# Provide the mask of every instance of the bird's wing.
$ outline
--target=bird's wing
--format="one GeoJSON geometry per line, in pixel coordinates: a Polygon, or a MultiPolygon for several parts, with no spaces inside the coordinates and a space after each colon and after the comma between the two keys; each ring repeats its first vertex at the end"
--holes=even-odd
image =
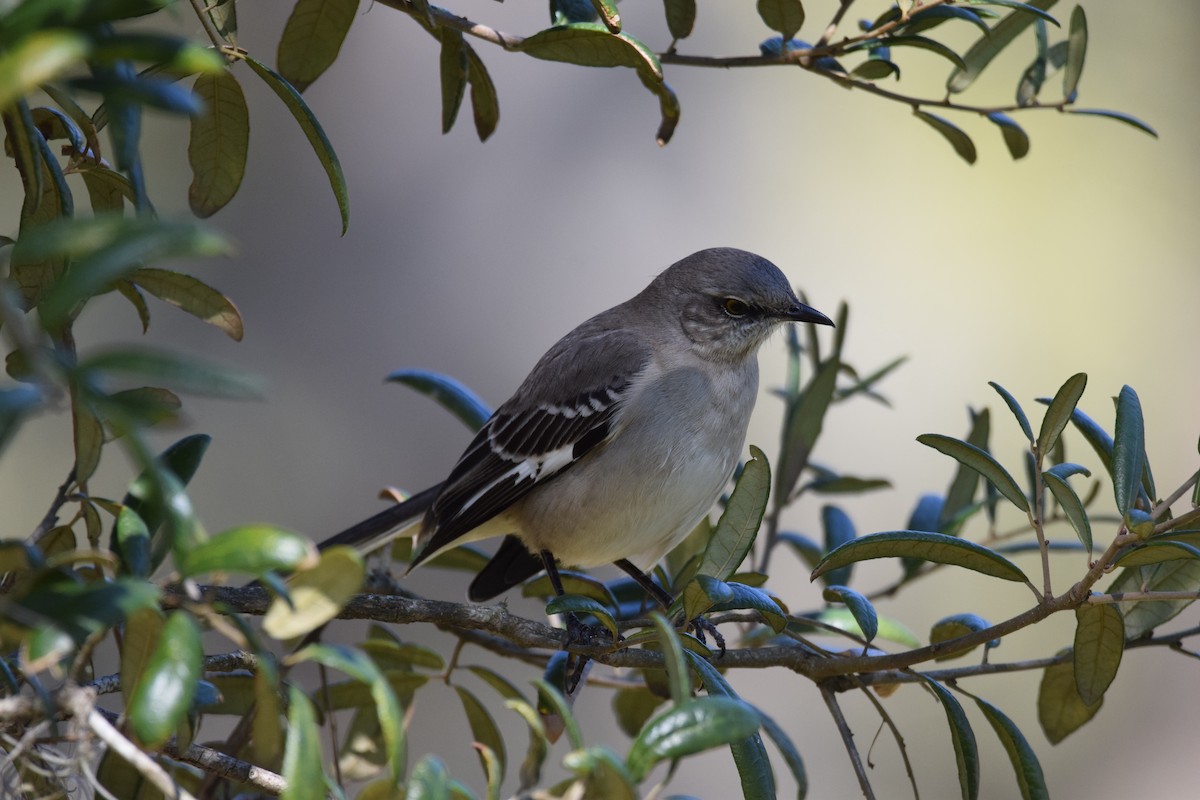
{"type": "Polygon", "coordinates": [[[476,436],[452,470],[424,520],[420,539],[425,543],[413,567],[507,509],[534,488],[566,470],[611,436],[615,417],[636,377],[647,367],[650,352],[636,335],[623,331],[605,330],[585,324],[560,341],[541,359],[512,398],[498,409],[476,436]]]}

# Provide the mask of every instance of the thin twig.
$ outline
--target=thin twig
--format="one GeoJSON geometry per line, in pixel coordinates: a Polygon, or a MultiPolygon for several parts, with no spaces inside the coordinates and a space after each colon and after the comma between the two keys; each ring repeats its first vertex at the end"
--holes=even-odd
{"type": "Polygon", "coordinates": [[[875,708],[881,719],[882,723],[889,728],[896,742],[914,793],[914,797],[919,800],[920,796],[919,789],[916,782],[915,775],[907,750],[904,739],[891,717],[875,694],[864,685],[860,685],[860,689],[875,708]]]}
{"type": "Polygon", "coordinates": [[[102,741],[108,746],[110,752],[115,753],[131,765],[151,784],[166,796],[180,800],[197,800],[194,796],[176,783],[159,763],[124,736],[100,713],[93,707],[85,716],[87,726],[102,741]]]}
{"type": "Polygon", "coordinates": [[[821,693],[844,743],[864,796],[868,800],[876,800],[860,756],[854,741],[854,735],[847,722],[838,704],[835,692],[830,687],[821,685],[821,693]]]}

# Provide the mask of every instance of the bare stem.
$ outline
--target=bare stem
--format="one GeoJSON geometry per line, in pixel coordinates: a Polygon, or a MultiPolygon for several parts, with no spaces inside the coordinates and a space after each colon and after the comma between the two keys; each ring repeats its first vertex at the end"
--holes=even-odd
{"type": "Polygon", "coordinates": [[[822,685],[821,693],[844,743],[851,762],[864,796],[868,800],[875,800],[875,796],[867,775],[859,753],[854,742],[854,735],[847,722],[838,704],[836,695],[832,688],[822,685]]]}

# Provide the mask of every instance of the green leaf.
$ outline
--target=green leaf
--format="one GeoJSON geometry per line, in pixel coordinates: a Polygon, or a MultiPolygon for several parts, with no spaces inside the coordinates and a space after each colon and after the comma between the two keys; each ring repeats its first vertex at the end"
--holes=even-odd
{"type": "Polygon", "coordinates": [[[1034,439],[1029,421],[1024,411],[1017,400],[1003,387],[995,382],[989,382],[989,385],[1000,395],[1019,424],[1027,440],[1032,443],[1034,439]]]}
{"type": "Polygon", "coordinates": [[[414,369],[406,369],[393,372],[386,377],[387,381],[400,383],[430,397],[449,411],[473,431],[477,431],[491,417],[492,411],[476,394],[463,384],[450,377],[426,370],[414,369]]]}
{"type": "Polygon", "coordinates": [[[258,379],[227,367],[216,365],[173,353],[139,348],[115,348],[100,352],[81,360],[77,369],[82,373],[93,373],[97,376],[122,375],[164,383],[177,391],[200,395],[240,399],[258,398],[262,394],[258,379]]]}
{"type": "Polygon", "coordinates": [[[949,456],[977,472],[995,486],[997,490],[1021,510],[1028,513],[1030,509],[1028,501],[1013,478],[989,453],[971,444],[941,434],[924,434],[917,437],[917,441],[949,456]]]}
{"type": "Polygon", "coordinates": [[[520,778],[518,792],[524,793],[540,781],[541,768],[545,760],[549,747],[545,729],[536,709],[523,699],[507,699],[504,705],[519,714],[525,722],[529,730],[529,743],[526,754],[519,771],[520,778]]]}
{"type": "Polygon", "coordinates": [[[658,649],[662,652],[673,705],[679,707],[691,694],[691,684],[678,634],[663,615],[656,611],[650,615],[657,635],[658,649]]]}
{"type": "Polygon", "coordinates": [[[524,696],[512,683],[498,673],[489,668],[481,666],[471,666],[467,669],[485,682],[503,698],[507,700],[524,700],[524,696]]]}
{"type": "MultiPolygon", "coordinates": [[[[1109,588],[1109,593],[1114,594],[1123,592],[1150,591],[1195,592],[1200,585],[1200,561],[1190,559],[1169,561],[1149,566],[1125,569],[1109,588]]],[[[1131,640],[1139,638],[1176,616],[1194,601],[1188,599],[1165,601],[1140,601],[1122,604],[1126,639],[1131,640]]]]}
{"type": "Polygon", "coordinates": [[[222,69],[219,73],[198,75],[192,90],[204,104],[204,110],[190,120],[188,157],[193,176],[188,193],[189,207],[199,218],[207,218],[225,206],[236,194],[244,176],[249,144],[249,121],[248,110],[242,89],[231,72],[222,69]]]}
{"type": "Polygon", "coordinates": [[[595,67],[607,67],[624,66],[647,72],[651,76],[660,81],[662,77],[661,65],[656,55],[641,42],[625,34],[612,34],[600,23],[574,23],[548,28],[524,39],[518,50],[536,58],[595,67]]]}
{"type": "Polygon", "coordinates": [[[760,726],[760,717],[753,707],[737,699],[723,696],[707,696],[699,698],[693,698],[677,704],[648,722],[633,744],[626,759],[629,770],[637,782],[642,781],[657,762],[666,759],[676,759],[718,746],[738,741],[756,733],[760,726]]]}
{"type": "MultiPolygon", "coordinates": [[[[990,30],[985,21],[975,12],[954,6],[937,6],[918,9],[910,15],[908,23],[903,28],[905,32],[914,33],[930,29],[948,20],[956,19],[968,22],[976,27],[985,35],[989,34],[990,30]]],[[[888,42],[893,41],[889,37],[888,42]]]]}
{"type": "Polygon", "coordinates": [[[1116,566],[1127,567],[1142,566],[1180,559],[1200,559],[1200,548],[1183,541],[1174,541],[1169,538],[1155,538],[1132,548],[1117,557],[1114,562],[1116,566]]]}
{"type": "MultiPolygon", "coordinates": [[[[90,41],[79,32],[60,28],[33,32],[13,42],[6,42],[5,51],[0,52],[0,108],[6,108],[15,101],[36,90],[39,85],[53,80],[84,60],[90,49],[90,41]]],[[[12,13],[10,6],[6,13],[12,13]]]]}
{"type": "Polygon", "coordinates": [[[546,606],[547,615],[564,614],[589,615],[593,617],[610,632],[614,643],[619,637],[619,632],[611,611],[607,608],[589,597],[570,594],[566,594],[553,598],[546,606]]]}
{"type": "Polygon", "coordinates": [[[129,276],[129,280],[153,295],[218,328],[235,341],[241,341],[244,334],[243,320],[238,309],[226,296],[199,280],[189,275],[162,269],[144,268],[136,271],[129,276]]]}
{"type": "Polygon", "coordinates": [[[824,416],[833,398],[841,363],[832,358],[821,363],[803,393],[788,405],[775,480],[774,494],[776,507],[781,507],[788,502],[798,479],[808,462],[822,429],[824,416]]]}
{"type": "Polygon", "coordinates": [[[284,640],[303,635],[332,620],[361,587],[364,575],[363,557],[350,547],[340,546],[323,551],[316,567],[298,572],[289,579],[288,586],[291,598],[290,605],[282,596],[275,599],[263,618],[263,630],[274,638],[284,640]]]}
{"type": "MultiPolygon", "coordinates": [[[[474,694],[460,686],[454,686],[455,690],[459,697],[469,724],[474,741],[487,747],[494,753],[499,774],[499,781],[503,780],[506,757],[505,743],[492,716],[474,694]]],[[[486,777],[489,772],[489,764],[480,752],[480,761],[486,777]]]]}
{"type": "MultiPolygon", "coordinates": [[[[977,615],[969,613],[950,615],[938,621],[931,628],[929,640],[931,645],[938,644],[989,628],[991,623],[977,615]]],[[[943,661],[959,657],[973,650],[977,646],[970,646],[938,656],[935,660],[943,661]]]]}
{"type": "Polygon", "coordinates": [[[567,754],[563,760],[563,765],[576,774],[585,788],[582,797],[594,797],[606,800],[636,800],[639,796],[635,789],[633,780],[622,761],[605,747],[592,747],[584,749],[579,749],[567,754]]]}
{"type": "Polygon", "coordinates": [[[463,36],[461,32],[447,27],[441,27],[436,30],[441,44],[439,59],[442,101],[442,134],[448,133],[452,129],[465,94],[468,75],[468,63],[463,48],[463,36]]]}
{"type": "Polygon", "coordinates": [[[709,610],[718,611],[751,609],[757,611],[766,623],[777,633],[782,631],[787,625],[786,610],[775,596],[761,589],[734,582],[724,583],[730,594],[727,599],[714,600],[709,610]]]}
{"type": "MultiPolygon", "coordinates": [[[[554,717],[559,726],[567,733],[568,742],[573,749],[583,748],[582,734],[577,720],[568,701],[561,690],[543,678],[539,678],[532,681],[538,692],[538,709],[544,721],[554,717]]],[[[567,661],[564,655],[562,662],[565,668],[567,661]]],[[[557,740],[557,735],[551,738],[557,740]]]]}
{"type": "Polygon", "coordinates": [[[1146,123],[1126,113],[1108,110],[1096,109],[1089,109],[1069,108],[1065,111],[1070,114],[1105,117],[1122,122],[1146,133],[1153,137],[1158,138],[1156,130],[1146,123]]]}
{"type": "Polygon", "coordinates": [[[912,47],[932,52],[948,60],[957,67],[961,68],[965,66],[963,60],[955,51],[938,41],[921,36],[911,35],[894,35],[887,37],[886,41],[889,46],[899,46],[912,47]]]}
{"type": "MultiPolygon", "coordinates": [[[[900,644],[912,649],[922,646],[921,641],[905,626],[896,619],[885,616],[879,616],[877,620],[878,630],[875,638],[882,639],[900,644]]],[[[824,609],[819,613],[817,618],[825,624],[856,636],[865,637],[864,633],[853,616],[847,608],[833,607],[824,609]]]]}
{"type": "Polygon", "coordinates": [[[726,582],[703,574],[697,574],[687,585],[681,595],[684,617],[688,620],[694,620],[712,608],[715,603],[731,599],[734,594],[726,582]]]}
{"type": "Polygon", "coordinates": [[[591,3],[598,16],[610,32],[616,34],[621,32],[621,23],[620,16],[617,10],[615,0],[591,0],[591,3]]]}
{"type": "Polygon", "coordinates": [[[868,81],[878,81],[894,75],[899,79],[900,69],[896,64],[888,60],[877,58],[871,58],[855,66],[849,73],[851,77],[868,81]]]}
{"type": "Polygon", "coordinates": [[[847,606],[853,616],[858,627],[867,641],[873,640],[878,633],[878,616],[870,601],[863,595],[845,586],[832,585],[825,588],[822,593],[823,599],[829,602],[838,602],[847,606]]]}
{"type": "Polygon", "coordinates": [[[791,40],[801,28],[805,20],[805,11],[800,0],[758,0],[756,5],[759,16],[768,27],[781,34],[785,41],[791,40]]]}
{"type": "Polygon", "coordinates": [[[704,552],[697,573],[724,580],[736,572],[753,544],[766,509],[771,483],[771,472],[765,455],[757,447],[750,445],[751,458],[746,463],[704,552]]]}
{"type": "Polygon", "coordinates": [[[188,553],[186,558],[178,566],[181,576],[187,577],[215,572],[245,574],[256,578],[269,571],[289,571],[306,566],[315,566],[317,559],[316,549],[309,540],[297,534],[269,525],[248,525],[233,528],[217,534],[188,553]]]}
{"type": "Polygon", "coordinates": [[[1124,624],[1121,613],[1115,604],[1085,604],[1076,609],[1076,626],[1073,658],[1075,682],[1080,698],[1086,706],[1096,705],[1102,698],[1115,677],[1123,655],[1125,640],[1124,624]]]}
{"type": "Polygon", "coordinates": [[[283,30],[277,53],[278,72],[301,93],[332,65],[338,54],[358,8],[358,0],[297,0],[283,30]]]}
{"type": "Polygon", "coordinates": [[[122,506],[116,520],[113,538],[125,571],[135,577],[147,577],[152,571],[150,532],[142,517],[128,506],[122,506]]]}
{"type": "Polygon", "coordinates": [[[347,231],[349,220],[349,200],[347,187],[340,163],[330,142],[318,120],[293,86],[277,73],[247,54],[244,59],[251,68],[272,90],[282,100],[301,128],[325,170],[340,211],[343,236],[347,231]]]}
{"type": "Polygon", "coordinates": [[[1046,410],[1038,436],[1037,445],[1039,453],[1044,457],[1050,454],[1075,410],[1078,402],[1086,387],[1088,376],[1084,373],[1077,373],[1067,380],[1060,388],[1046,410]]]}
{"type": "Polygon", "coordinates": [[[464,41],[462,47],[467,60],[468,70],[467,74],[475,128],[481,142],[486,141],[494,131],[498,123],[500,114],[496,90],[491,78],[482,60],[471,46],[464,41]]]}
{"type": "Polygon", "coordinates": [[[66,275],[48,291],[40,306],[42,320],[50,328],[60,327],[73,316],[77,305],[111,288],[112,282],[124,277],[146,263],[163,259],[218,255],[228,252],[228,243],[224,238],[194,222],[167,222],[148,218],[128,219],[104,217],[78,223],[70,221],[40,228],[35,236],[24,238],[18,243],[14,257],[28,258],[33,254],[76,256],[66,275]]]}
{"type": "MultiPolygon", "coordinates": [[[[565,593],[590,598],[609,609],[617,609],[619,604],[609,587],[601,581],[586,574],[567,570],[559,570],[559,576],[565,593]]],[[[555,596],[556,592],[548,576],[543,574],[539,577],[524,584],[521,589],[522,597],[532,597],[551,598],[555,596]]]]}
{"type": "Polygon", "coordinates": [[[1010,117],[999,112],[987,114],[987,118],[1000,128],[1005,144],[1014,160],[1019,160],[1027,155],[1030,147],[1030,141],[1028,136],[1022,128],[1010,117]]]}
{"type": "Polygon", "coordinates": [[[136,689],[148,665],[155,654],[165,621],[164,613],[158,607],[148,607],[136,611],[129,615],[125,621],[120,653],[120,666],[121,692],[126,708],[130,707],[136,689]]]}
{"type": "Polygon", "coordinates": [[[104,431],[99,417],[78,389],[71,389],[71,400],[73,440],[75,452],[74,475],[75,480],[84,484],[91,478],[98,466],[104,442],[104,431]]]}
{"type": "MultiPolygon", "coordinates": [[[[921,519],[922,525],[908,524],[910,529],[927,530],[957,535],[962,525],[978,506],[974,505],[975,497],[981,478],[980,474],[969,466],[960,463],[941,503],[936,517],[931,517],[933,524],[931,528],[929,520],[921,519]]],[[[990,435],[990,410],[985,408],[977,412],[969,407],[970,425],[965,442],[987,452],[990,435]]],[[[913,512],[914,517],[925,510],[920,505],[913,512]]]]}
{"type": "Polygon", "coordinates": [[[914,115],[938,131],[952,146],[957,154],[969,164],[974,164],[977,157],[976,149],[971,139],[965,132],[942,117],[926,112],[914,109],[914,115]]]}
{"type": "Polygon", "coordinates": [[[340,645],[310,644],[291,658],[296,661],[313,661],[342,672],[369,688],[377,711],[387,747],[388,763],[392,766],[393,776],[397,784],[402,780],[406,743],[403,713],[389,682],[373,661],[362,652],[349,647],[340,645]]]}
{"type": "Polygon", "coordinates": [[[673,40],[683,39],[690,35],[694,26],[696,15],[696,0],[664,0],[664,5],[668,29],[673,40]]]}
{"type": "MultiPolygon", "coordinates": [[[[952,93],[961,92],[968,88],[997,55],[1004,49],[1037,18],[1034,14],[1021,10],[1015,10],[992,27],[990,34],[986,34],[976,41],[964,56],[965,69],[957,69],[952,72],[947,81],[947,90],[952,93]]],[[[1031,0],[1026,6],[1030,8],[1043,11],[1053,6],[1058,0],[1031,0]]],[[[997,5],[1013,5],[1008,3],[991,3],[997,5]]],[[[1054,22],[1053,18],[1043,15],[1049,21],[1054,22]]]]}
{"type": "Polygon", "coordinates": [[[1081,543],[1090,555],[1093,545],[1089,518],[1082,502],[1072,487],[1053,469],[1043,471],[1043,479],[1074,529],[1081,543]]]}
{"type": "Polygon", "coordinates": [[[1023,800],[1049,800],[1049,794],[1041,767],[1035,753],[1017,726],[998,709],[976,696],[975,701],[995,731],[1011,760],[1023,800]]]}
{"type": "Polygon", "coordinates": [[[203,668],[200,632],[190,614],[181,610],[169,614],[160,634],[154,651],[146,663],[131,699],[128,713],[130,725],[139,742],[148,747],[158,747],[174,733],[189,709],[203,668]]]}
{"type": "Polygon", "coordinates": [[[1064,77],[1063,92],[1064,99],[1068,102],[1073,102],[1077,95],[1077,89],[1084,65],[1088,40],[1088,32],[1085,12],[1081,6],[1076,5],[1072,11],[1069,25],[1068,52],[1064,77]]]}
{"type": "Polygon", "coordinates": [[[89,200],[94,214],[98,216],[112,212],[122,213],[124,200],[136,204],[136,195],[128,178],[118,172],[100,165],[83,162],[75,167],[75,171],[83,180],[89,196],[89,200]]]}
{"type": "Polygon", "coordinates": [[[281,796],[285,800],[322,800],[325,796],[325,777],[322,767],[322,756],[318,729],[312,704],[301,689],[292,684],[289,689],[288,734],[281,772],[287,784],[281,796]]]}
{"type": "Polygon", "coordinates": [[[1077,692],[1073,661],[1068,660],[1062,663],[1051,665],[1045,669],[1039,687],[1037,704],[1038,720],[1048,740],[1053,744],[1057,744],[1086,723],[1099,711],[1103,702],[1102,696],[1093,706],[1085,705],[1077,692]]]}
{"type": "Polygon", "coordinates": [[[664,699],[642,686],[618,689],[614,694],[612,702],[615,718],[622,731],[629,737],[635,737],[657,708],[663,703],[664,699]]]}
{"type": "Polygon", "coordinates": [[[1112,473],[1116,505],[1119,512],[1124,516],[1135,506],[1143,474],[1145,453],[1144,423],[1139,399],[1135,391],[1127,385],[1122,387],[1117,400],[1116,419],[1113,450],[1112,473]]]}
{"type": "Polygon", "coordinates": [[[976,739],[963,708],[949,691],[934,680],[923,676],[926,684],[939,700],[946,714],[956,759],[962,800],[975,800],[979,797],[980,763],[976,739]]]}
{"type": "Polygon", "coordinates": [[[1027,582],[1025,575],[1011,562],[989,549],[972,542],[944,534],[916,531],[892,531],[863,536],[826,555],[813,572],[811,578],[815,579],[828,571],[848,564],[870,559],[908,556],[962,567],[994,577],[1017,582],[1027,582]]]}

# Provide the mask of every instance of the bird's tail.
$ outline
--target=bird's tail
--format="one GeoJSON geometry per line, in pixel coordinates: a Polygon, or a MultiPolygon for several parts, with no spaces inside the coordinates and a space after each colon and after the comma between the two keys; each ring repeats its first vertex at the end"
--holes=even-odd
{"type": "Polygon", "coordinates": [[[442,485],[438,484],[414,495],[402,502],[394,505],[320,542],[317,546],[320,551],[339,545],[352,546],[361,553],[367,554],[379,549],[400,536],[415,534],[414,527],[418,525],[440,491],[442,485]]]}

